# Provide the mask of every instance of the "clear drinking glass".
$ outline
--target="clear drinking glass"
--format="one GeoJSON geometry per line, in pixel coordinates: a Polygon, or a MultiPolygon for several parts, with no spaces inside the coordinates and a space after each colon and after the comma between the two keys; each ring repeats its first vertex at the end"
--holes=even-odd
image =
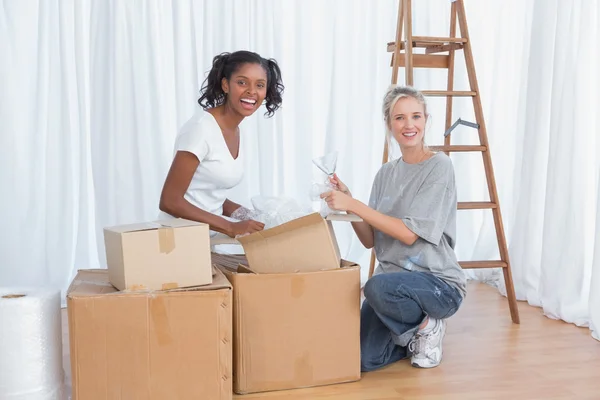
{"type": "Polygon", "coordinates": [[[326,175],[325,181],[322,183],[313,183],[311,196],[314,201],[320,201],[320,212],[321,216],[325,217],[330,214],[334,213],[336,214],[340,212],[329,208],[324,199],[320,199],[320,195],[333,189],[334,189],[334,185],[330,183],[330,179],[335,174],[337,165],[338,153],[337,151],[333,151],[322,156],[314,159],[312,161],[315,166],[326,175]]]}

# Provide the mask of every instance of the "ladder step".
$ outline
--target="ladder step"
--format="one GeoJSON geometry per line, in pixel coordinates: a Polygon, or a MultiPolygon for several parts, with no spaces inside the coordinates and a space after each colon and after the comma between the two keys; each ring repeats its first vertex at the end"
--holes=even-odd
{"type": "Polygon", "coordinates": [[[425,42],[438,44],[463,43],[467,42],[467,38],[457,37],[441,37],[421,36],[412,36],[412,40],[418,42],[425,42]]]}
{"type": "MultiPolygon", "coordinates": [[[[443,52],[453,50],[460,50],[464,48],[464,44],[462,43],[443,44],[430,42],[418,42],[412,41],[412,48],[424,48],[426,54],[433,52],[443,52]],[[435,49],[435,51],[431,50],[435,49]]],[[[395,42],[389,42],[387,45],[386,50],[391,53],[395,52],[396,48],[395,42]]],[[[406,43],[401,41],[400,46],[400,50],[404,50],[406,47],[406,43]]]]}
{"type": "Polygon", "coordinates": [[[458,202],[458,207],[456,207],[460,210],[464,210],[485,209],[493,209],[497,208],[497,204],[492,202],[458,202]]]}
{"type": "MultiPolygon", "coordinates": [[[[449,68],[449,55],[413,54],[413,68],[449,68]]],[[[406,62],[405,57],[405,53],[399,53],[399,67],[405,67],[406,62]]],[[[392,55],[391,66],[393,66],[394,59],[395,55],[392,55]]]]}
{"type": "Polygon", "coordinates": [[[481,268],[479,269],[494,268],[507,268],[508,264],[501,260],[492,260],[488,261],[459,261],[460,266],[464,269],[476,269],[481,268]]]}
{"type": "Polygon", "coordinates": [[[425,90],[421,92],[426,96],[445,96],[466,97],[471,97],[476,96],[477,93],[473,91],[447,91],[439,90],[435,91],[429,90],[425,90]]]}
{"type": "MultiPolygon", "coordinates": [[[[435,37],[413,36],[412,39],[412,47],[421,48],[429,48],[442,46],[447,45],[459,45],[456,47],[452,47],[444,51],[452,49],[456,50],[462,48],[463,44],[467,42],[467,38],[453,38],[435,37]]],[[[396,42],[387,42],[387,52],[395,52],[396,48],[396,42]]],[[[406,46],[406,42],[402,41],[400,44],[400,50],[404,49],[406,46]]]]}
{"type": "Polygon", "coordinates": [[[460,50],[465,46],[461,43],[452,43],[454,44],[442,45],[438,45],[434,46],[426,47],[425,53],[427,54],[431,54],[443,52],[460,50]]]}
{"type": "Polygon", "coordinates": [[[438,152],[442,151],[445,152],[483,152],[487,150],[486,146],[472,145],[442,145],[438,146],[428,146],[430,150],[438,152]]]}

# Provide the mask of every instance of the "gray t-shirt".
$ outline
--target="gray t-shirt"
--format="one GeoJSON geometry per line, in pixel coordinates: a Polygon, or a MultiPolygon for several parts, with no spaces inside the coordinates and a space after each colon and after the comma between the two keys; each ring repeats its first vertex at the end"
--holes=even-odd
{"type": "Polygon", "coordinates": [[[437,153],[430,158],[417,164],[410,164],[400,159],[384,164],[375,177],[369,202],[370,207],[386,215],[401,219],[409,229],[419,236],[414,244],[410,246],[386,234],[374,229],[374,246],[379,265],[374,274],[396,272],[404,270],[429,272],[457,288],[463,297],[466,295],[466,277],[458,262],[454,251],[456,232],[457,197],[453,165],[451,159],[444,153],[437,153]]]}

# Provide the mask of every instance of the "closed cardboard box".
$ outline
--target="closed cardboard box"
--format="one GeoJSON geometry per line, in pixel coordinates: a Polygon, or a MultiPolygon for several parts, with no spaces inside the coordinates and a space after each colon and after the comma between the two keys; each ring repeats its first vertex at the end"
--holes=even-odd
{"type": "Polygon", "coordinates": [[[213,264],[223,270],[233,286],[234,302],[234,342],[233,346],[234,392],[241,394],[308,387],[355,381],[360,379],[360,268],[356,265],[342,260],[342,268],[314,272],[294,273],[257,274],[238,264],[246,264],[244,257],[213,254],[213,264]]]}
{"type": "Polygon", "coordinates": [[[104,228],[105,249],[110,283],[120,290],[161,290],[210,284],[212,280],[212,270],[210,262],[210,242],[208,225],[183,219],[172,219],[104,228]]]}
{"type": "Polygon", "coordinates": [[[67,293],[73,396],[74,400],[185,400],[189,399],[228,400],[232,398],[232,287],[223,274],[217,270],[213,284],[191,289],[144,293],[140,292],[122,293],[109,284],[107,270],[83,270],[78,272],[67,293]]]}
{"type": "Polygon", "coordinates": [[[317,213],[313,213],[304,217],[298,218],[273,228],[258,232],[238,238],[243,248],[251,269],[258,273],[281,273],[318,271],[335,269],[339,268],[341,259],[338,245],[331,222],[327,221],[317,213]]]}

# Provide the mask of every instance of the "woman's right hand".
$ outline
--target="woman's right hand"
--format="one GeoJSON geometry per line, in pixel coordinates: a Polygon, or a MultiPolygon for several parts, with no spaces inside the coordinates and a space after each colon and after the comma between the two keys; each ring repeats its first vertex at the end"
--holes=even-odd
{"type": "Polygon", "coordinates": [[[352,197],[352,195],[349,190],[349,188],[341,181],[337,175],[338,174],[334,174],[330,179],[331,184],[333,185],[335,189],[340,191],[348,195],[348,196],[352,197]]]}
{"type": "Polygon", "coordinates": [[[229,232],[229,236],[234,238],[240,235],[249,234],[257,232],[263,230],[265,225],[260,222],[252,220],[246,220],[238,222],[232,222],[229,232]]]}

